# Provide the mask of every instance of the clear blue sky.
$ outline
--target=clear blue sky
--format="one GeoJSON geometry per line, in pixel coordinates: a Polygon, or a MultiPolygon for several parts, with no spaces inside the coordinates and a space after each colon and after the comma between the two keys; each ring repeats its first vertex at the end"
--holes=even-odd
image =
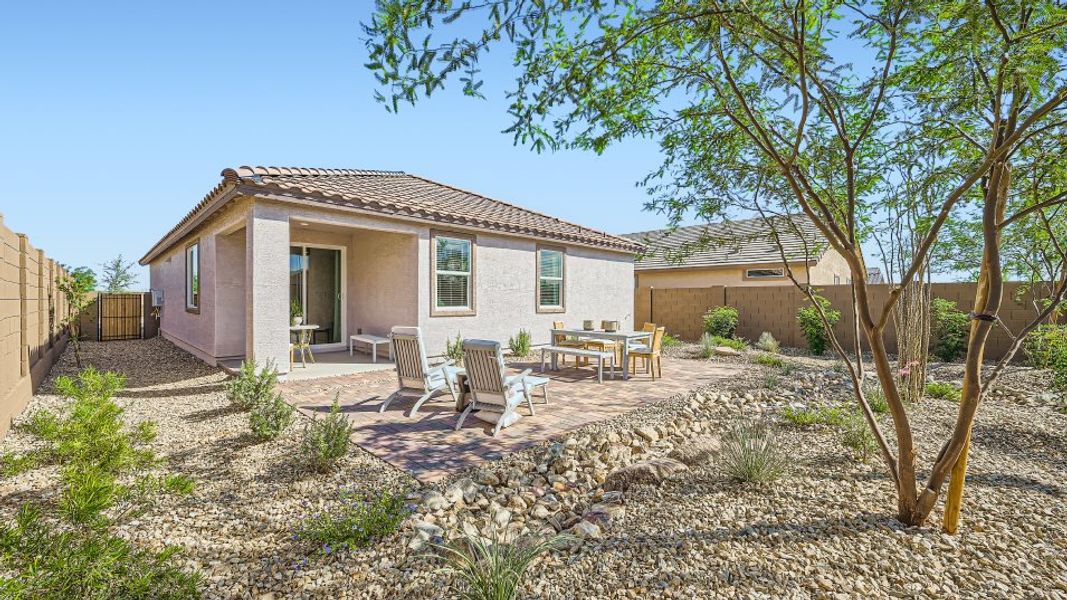
{"type": "MultiPolygon", "coordinates": [[[[540,155],[512,145],[502,91],[513,75],[504,52],[486,65],[488,101],[470,100],[452,90],[393,116],[372,100],[373,76],[361,66],[366,59],[359,22],[369,17],[372,1],[348,2],[199,2],[33,2],[7,3],[0,24],[0,207],[9,228],[28,234],[32,243],[63,263],[99,269],[99,264],[119,253],[136,260],[218,182],[221,169],[241,164],[396,169],[423,175],[615,233],[660,227],[665,218],[641,211],[647,194],[633,184],[659,163],[657,148],[652,142],[634,141],[609,149],[604,156],[572,152],[540,155]]],[[[148,288],[147,275],[142,269],[140,287],[148,288]]]]}

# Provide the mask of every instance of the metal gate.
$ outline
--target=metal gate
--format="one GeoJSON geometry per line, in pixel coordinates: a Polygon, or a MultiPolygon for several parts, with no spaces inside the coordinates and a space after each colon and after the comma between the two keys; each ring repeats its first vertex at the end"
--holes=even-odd
{"type": "Polygon", "coordinates": [[[97,298],[99,335],[99,341],[127,340],[143,338],[142,326],[144,318],[144,293],[100,293],[97,298]]]}

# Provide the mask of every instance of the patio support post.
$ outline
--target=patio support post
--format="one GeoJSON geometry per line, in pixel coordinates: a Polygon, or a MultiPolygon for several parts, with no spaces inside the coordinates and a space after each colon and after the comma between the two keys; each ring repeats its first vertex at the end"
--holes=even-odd
{"type": "Polygon", "coordinates": [[[255,359],[260,366],[272,360],[279,373],[286,373],[290,370],[289,355],[289,255],[290,234],[288,214],[278,206],[256,200],[249,209],[246,233],[246,357],[255,359]]]}

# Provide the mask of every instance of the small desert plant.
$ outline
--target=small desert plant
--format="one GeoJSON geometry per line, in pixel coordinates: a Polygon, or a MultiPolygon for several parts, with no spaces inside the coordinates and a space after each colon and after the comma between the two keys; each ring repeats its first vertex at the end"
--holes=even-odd
{"type": "Polygon", "coordinates": [[[529,355],[531,350],[531,335],[529,331],[521,328],[516,335],[509,338],[508,345],[512,355],[518,357],[524,357],[529,355]]]}
{"type": "Polygon", "coordinates": [[[336,395],[329,412],[325,417],[312,419],[305,427],[301,448],[301,452],[306,463],[313,469],[320,472],[327,472],[347,453],[353,428],[346,415],[341,412],[339,401],[339,395],[336,395]]]}
{"type": "Polygon", "coordinates": [[[455,340],[450,339],[446,339],[445,357],[453,361],[454,364],[459,365],[463,365],[463,351],[461,334],[457,334],[455,340]]]}
{"type": "Polygon", "coordinates": [[[12,477],[36,468],[39,462],[36,456],[32,454],[21,455],[11,451],[0,454],[0,476],[5,477],[12,477]]]}
{"type": "Polygon", "coordinates": [[[872,411],[877,414],[885,414],[889,412],[889,405],[884,393],[880,388],[870,388],[865,391],[866,400],[872,411]]]}
{"type": "Polygon", "coordinates": [[[252,433],[260,440],[272,440],[278,437],[295,419],[294,409],[284,400],[280,393],[275,393],[270,399],[254,406],[249,414],[249,422],[252,433]]]}
{"type": "Polygon", "coordinates": [[[700,343],[700,354],[702,358],[711,358],[715,353],[715,349],[718,345],[714,336],[706,333],[701,336],[699,343],[700,343]]]}
{"type": "Polygon", "coordinates": [[[953,384],[942,382],[930,382],[926,384],[925,392],[928,397],[943,399],[958,403],[961,398],[961,390],[953,384]]]}
{"type": "Polygon", "coordinates": [[[780,351],[780,344],[770,332],[763,331],[759,337],[755,345],[759,349],[765,352],[775,354],[780,351]]]}
{"type": "Polygon", "coordinates": [[[731,348],[740,352],[745,351],[748,347],[747,343],[744,339],[721,337],[723,336],[712,336],[713,341],[715,342],[716,346],[721,346],[731,348]]]}
{"type": "Polygon", "coordinates": [[[770,390],[775,390],[780,386],[780,381],[778,377],[774,375],[767,375],[764,380],[763,387],[770,390]]]}
{"type": "Polygon", "coordinates": [[[931,314],[931,352],[939,359],[946,362],[953,361],[964,353],[967,339],[969,334],[970,320],[966,314],[958,310],[956,302],[951,301],[941,298],[934,298],[931,302],[930,308],[931,314]]]}
{"type": "Polygon", "coordinates": [[[847,418],[847,413],[842,409],[838,407],[802,408],[785,407],[780,413],[783,419],[790,423],[799,427],[807,427],[817,425],[822,425],[834,427],[841,426],[847,418]]]}
{"type": "Polygon", "coordinates": [[[180,600],[200,598],[199,587],[202,576],[172,564],[181,548],[169,546],[158,552],[139,550],[123,538],[110,535],[104,528],[61,528],[50,523],[37,508],[27,505],[21,508],[12,525],[0,526],[0,564],[18,574],[16,578],[8,579],[0,574],[0,591],[4,597],[54,599],[69,598],[102,599],[107,598],[180,600]]]}
{"type": "Polygon", "coordinates": [[[195,481],[190,477],[183,474],[172,474],[164,477],[161,482],[161,487],[165,490],[171,493],[183,495],[191,494],[195,489],[195,481]]]}
{"type": "Polygon", "coordinates": [[[278,380],[278,373],[273,364],[269,362],[257,371],[255,360],[247,360],[242,362],[239,372],[226,383],[226,395],[230,402],[242,410],[249,410],[271,399],[278,380]]]}
{"type": "Polygon", "coordinates": [[[711,335],[725,338],[729,338],[733,337],[739,322],[739,314],[737,309],[729,306],[720,306],[708,310],[703,317],[704,327],[704,331],[711,335]]]}
{"type": "MultiPolygon", "coordinates": [[[[824,354],[829,344],[829,337],[817,308],[807,303],[797,311],[797,320],[808,345],[810,351],[813,355],[820,356],[824,354]]],[[[841,316],[840,311],[831,308],[830,302],[822,296],[816,296],[815,298],[825,314],[827,321],[831,327],[839,321],[841,316]]]]}
{"type": "Polygon", "coordinates": [[[789,457],[780,447],[772,429],[761,421],[734,424],[722,438],[720,464],[724,473],[729,479],[742,482],[768,482],[775,481],[783,475],[789,462],[789,457]]]}
{"type": "Polygon", "coordinates": [[[438,552],[449,564],[449,570],[467,585],[459,597],[465,600],[512,600],[517,598],[519,588],[526,572],[538,556],[565,543],[569,536],[557,535],[549,538],[534,536],[525,536],[510,542],[502,541],[495,532],[490,539],[469,535],[450,545],[435,545],[438,552]]]}
{"type": "Polygon", "coordinates": [[[1046,324],[1037,327],[1028,335],[1024,343],[1024,350],[1030,365],[1039,368],[1047,368],[1053,371],[1053,386],[1062,389],[1067,389],[1067,325],[1046,324]]]}
{"type": "Polygon", "coordinates": [[[844,446],[856,453],[857,457],[864,462],[868,462],[878,449],[877,441],[863,416],[857,413],[849,415],[841,425],[841,441],[844,446]]]}
{"type": "Polygon", "coordinates": [[[756,356],[755,361],[758,364],[771,367],[780,368],[784,366],[784,362],[783,359],[773,354],[761,353],[756,356]]]}
{"type": "Polygon", "coordinates": [[[681,343],[680,339],[670,334],[665,333],[662,339],[662,346],[665,348],[673,347],[677,346],[681,343]]]}
{"type": "Polygon", "coordinates": [[[319,551],[326,554],[342,550],[352,550],[361,548],[396,531],[411,512],[405,500],[406,492],[384,492],[379,496],[371,498],[361,497],[350,491],[341,491],[340,503],[332,509],[318,513],[304,520],[295,534],[295,538],[314,544],[319,551]]]}

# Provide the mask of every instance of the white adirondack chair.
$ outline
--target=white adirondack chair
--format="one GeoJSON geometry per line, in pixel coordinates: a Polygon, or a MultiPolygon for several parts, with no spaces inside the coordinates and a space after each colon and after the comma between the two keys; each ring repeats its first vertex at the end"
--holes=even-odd
{"type": "Polygon", "coordinates": [[[430,367],[426,355],[419,327],[396,326],[391,329],[390,340],[397,371],[399,389],[385,400],[379,408],[380,413],[385,411],[392,400],[402,392],[410,390],[423,393],[411,410],[408,416],[413,417],[424,402],[437,392],[448,391],[455,402],[456,396],[454,385],[457,368],[453,366],[453,361],[449,360],[444,363],[430,367]]]}
{"type": "Polygon", "coordinates": [[[471,394],[471,400],[461,415],[454,429],[459,430],[470,413],[477,410],[476,418],[495,423],[493,436],[497,435],[502,428],[509,426],[520,418],[517,408],[524,400],[529,408],[531,415],[535,414],[530,386],[527,377],[531,372],[530,368],[517,375],[508,375],[499,342],[485,340],[463,340],[465,373],[471,394]]]}

